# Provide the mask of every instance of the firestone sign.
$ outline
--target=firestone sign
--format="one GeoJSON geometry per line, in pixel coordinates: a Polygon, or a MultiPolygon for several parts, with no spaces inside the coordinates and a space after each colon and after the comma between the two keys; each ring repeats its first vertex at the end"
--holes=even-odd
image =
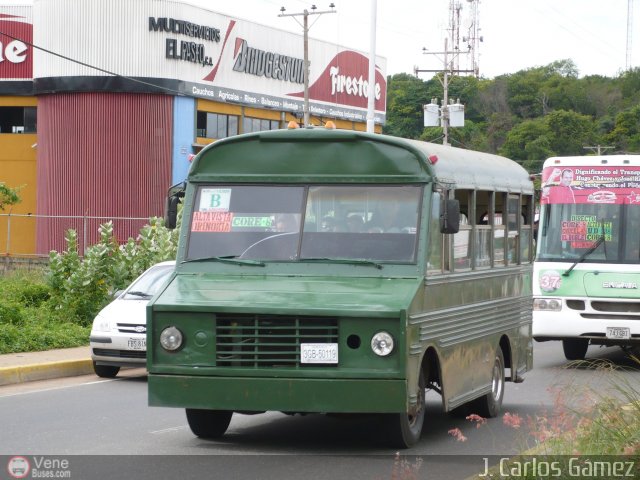
{"type": "Polygon", "coordinates": [[[26,44],[19,40],[12,40],[4,45],[0,40],[0,62],[7,61],[15,64],[24,62],[27,58],[26,53],[28,49],[26,44]]]}
{"type": "MultiPolygon", "coordinates": [[[[159,18],[149,17],[149,31],[159,32],[164,32],[216,42],[220,42],[220,30],[216,28],[192,23],[187,21],[170,18],[159,18]]],[[[169,59],[174,59],[191,62],[205,66],[213,66],[213,60],[211,56],[205,54],[205,44],[192,41],[179,40],[174,38],[166,38],[165,45],[165,56],[169,59]]]]}
{"type": "Polygon", "coordinates": [[[0,30],[7,35],[0,35],[0,79],[4,80],[23,79],[32,79],[32,48],[30,44],[32,41],[32,25],[26,21],[24,17],[14,15],[0,14],[0,30]]]}

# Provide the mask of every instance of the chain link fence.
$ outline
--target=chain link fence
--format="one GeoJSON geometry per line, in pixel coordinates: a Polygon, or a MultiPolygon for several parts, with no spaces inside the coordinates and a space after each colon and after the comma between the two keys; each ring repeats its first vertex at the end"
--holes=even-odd
{"type": "Polygon", "coordinates": [[[66,249],[65,232],[70,229],[76,230],[78,238],[78,251],[80,255],[90,246],[99,241],[99,226],[112,220],[114,227],[114,236],[119,243],[124,243],[130,238],[136,238],[141,228],[149,222],[149,217],[117,217],[84,215],[79,216],[0,213],[0,256],[9,257],[48,257],[49,252],[53,250],[60,252],[66,249]]]}

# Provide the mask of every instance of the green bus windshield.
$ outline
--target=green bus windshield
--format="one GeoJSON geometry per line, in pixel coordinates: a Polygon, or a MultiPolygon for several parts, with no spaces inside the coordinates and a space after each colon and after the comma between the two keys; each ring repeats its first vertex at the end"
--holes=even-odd
{"type": "Polygon", "coordinates": [[[422,186],[300,185],[291,186],[263,185],[199,185],[196,192],[193,214],[190,220],[188,245],[185,261],[211,258],[242,259],[268,261],[300,261],[318,259],[348,259],[386,262],[415,263],[422,194],[422,186]]]}

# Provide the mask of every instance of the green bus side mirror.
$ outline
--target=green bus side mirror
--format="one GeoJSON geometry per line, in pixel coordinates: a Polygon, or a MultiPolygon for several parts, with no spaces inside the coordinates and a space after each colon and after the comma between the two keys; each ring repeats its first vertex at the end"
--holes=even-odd
{"type": "Polygon", "coordinates": [[[440,232],[444,234],[453,234],[458,233],[460,222],[460,208],[459,201],[455,199],[444,199],[441,204],[440,219],[440,232]]]}

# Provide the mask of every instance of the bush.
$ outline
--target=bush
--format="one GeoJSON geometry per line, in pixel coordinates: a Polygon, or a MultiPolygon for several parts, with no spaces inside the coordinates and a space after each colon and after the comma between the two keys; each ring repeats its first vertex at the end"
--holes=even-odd
{"type": "Polygon", "coordinates": [[[23,322],[23,317],[22,310],[19,305],[18,305],[4,301],[0,301],[0,324],[9,325],[20,326],[23,322]]]}
{"type": "Polygon", "coordinates": [[[100,309],[110,301],[112,293],[125,287],[145,270],[154,264],[165,260],[176,259],[178,230],[168,230],[161,219],[155,217],[150,219],[149,224],[143,227],[136,240],[129,238],[126,244],[119,246],[113,235],[113,223],[109,222],[101,225],[99,229],[100,242],[87,248],[84,258],[80,258],[78,251],[77,233],[73,230],[67,230],[65,237],[67,248],[62,253],[50,252],[49,273],[47,277],[51,292],[51,301],[55,310],[63,310],[80,325],[90,325],[93,319],[100,309]]]}
{"type": "Polygon", "coordinates": [[[33,284],[25,283],[17,299],[26,307],[38,307],[49,300],[51,296],[49,286],[42,284],[33,284]]]}
{"type": "Polygon", "coordinates": [[[87,249],[84,258],[80,257],[78,250],[77,233],[71,229],[65,233],[67,249],[60,253],[51,251],[49,268],[43,276],[41,272],[13,272],[4,277],[0,276],[0,354],[74,347],[88,344],[92,320],[100,309],[111,300],[111,293],[127,286],[130,282],[150,266],[161,261],[176,258],[178,231],[165,228],[161,219],[151,218],[149,224],[142,228],[137,239],[130,239],[120,247],[113,237],[113,226],[110,222],[100,226],[100,241],[87,249]]]}
{"type": "Polygon", "coordinates": [[[53,305],[48,299],[50,295],[50,290],[41,273],[16,271],[0,277],[0,290],[2,294],[0,301],[0,354],[34,351],[80,346],[88,343],[90,328],[79,325],[70,321],[65,311],[52,309],[53,305]]]}

